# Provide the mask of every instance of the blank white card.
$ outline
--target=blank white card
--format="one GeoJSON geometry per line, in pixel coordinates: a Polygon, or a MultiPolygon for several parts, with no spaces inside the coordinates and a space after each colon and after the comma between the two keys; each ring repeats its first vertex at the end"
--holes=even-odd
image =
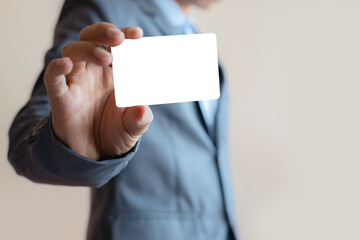
{"type": "Polygon", "coordinates": [[[220,97],[218,65],[217,43],[215,34],[195,34],[193,35],[183,35],[152,37],[146,37],[138,39],[127,39],[120,45],[111,49],[113,56],[113,67],[114,83],[116,103],[117,107],[124,107],[140,105],[149,105],[216,99],[220,97]]]}

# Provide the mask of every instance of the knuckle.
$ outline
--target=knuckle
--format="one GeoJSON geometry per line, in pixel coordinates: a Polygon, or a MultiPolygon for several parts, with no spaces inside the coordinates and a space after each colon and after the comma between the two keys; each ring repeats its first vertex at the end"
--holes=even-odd
{"type": "Polygon", "coordinates": [[[94,32],[98,33],[104,31],[106,28],[106,24],[105,22],[101,22],[99,23],[98,23],[94,25],[93,24],[93,28],[94,32]]]}
{"type": "Polygon", "coordinates": [[[79,40],[87,40],[89,37],[89,33],[90,35],[92,31],[96,30],[98,23],[94,23],[96,24],[92,24],[85,27],[80,31],[79,36],[79,40]]]}
{"type": "Polygon", "coordinates": [[[53,59],[48,65],[47,70],[53,69],[56,65],[56,63],[61,59],[57,58],[55,59],[53,59]]]}
{"type": "Polygon", "coordinates": [[[110,26],[115,26],[113,24],[106,22],[100,22],[99,24],[98,22],[98,27],[102,29],[105,28],[109,27],[110,26]]]}
{"type": "Polygon", "coordinates": [[[79,36],[80,36],[86,33],[89,29],[93,28],[96,24],[93,24],[89,25],[85,27],[80,31],[79,36]]]}
{"type": "Polygon", "coordinates": [[[62,51],[62,55],[65,56],[69,56],[70,53],[74,47],[76,43],[76,41],[72,41],[68,43],[63,47],[62,51]]]}
{"type": "Polygon", "coordinates": [[[79,33],[79,37],[77,38],[80,40],[84,39],[84,36],[88,27],[83,28],[79,33]]]}
{"type": "Polygon", "coordinates": [[[106,27],[108,24],[109,23],[103,22],[99,22],[97,25],[97,27],[106,27]]]}

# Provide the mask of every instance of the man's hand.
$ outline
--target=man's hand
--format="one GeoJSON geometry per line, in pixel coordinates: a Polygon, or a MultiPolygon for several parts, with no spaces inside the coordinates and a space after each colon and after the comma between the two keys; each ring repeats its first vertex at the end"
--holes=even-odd
{"type": "Polygon", "coordinates": [[[153,118],[152,112],[148,106],[139,106],[127,108],[117,108],[115,103],[112,68],[112,54],[104,49],[103,45],[110,47],[120,45],[126,37],[134,39],[142,37],[142,30],[138,28],[125,28],[121,31],[110,23],[98,23],[85,28],[80,32],[78,41],[68,43],[63,49],[63,58],[53,60],[48,66],[44,78],[45,84],[51,107],[53,128],[56,135],[63,143],[73,151],[85,157],[95,160],[99,160],[116,157],[128,152],[147,129],[153,118]]]}

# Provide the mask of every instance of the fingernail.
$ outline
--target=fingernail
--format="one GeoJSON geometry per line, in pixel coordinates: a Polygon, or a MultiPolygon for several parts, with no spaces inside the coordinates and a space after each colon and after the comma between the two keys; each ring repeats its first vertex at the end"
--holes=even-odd
{"type": "Polygon", "coordinates": [[[95,47],[94,54],[99,60],[104,60],[108,57],[109,53],[105,50],[99,47],[97,47],[96,49],[95,47]]]}
{"type": "Polygon", "coordinates": [[[112,27],[110,28],[106,31],[106,35],[110,38],[114,38],[118,35],[120,31],[117,29],[112,27]]]}
{"type": "Polygon", "coordinates": [[[134,34],[138,32],[142,33],[142,29],[138,27],[132,27],[134,28],[130,28],[127,32],[127,34],[134,34]]]}

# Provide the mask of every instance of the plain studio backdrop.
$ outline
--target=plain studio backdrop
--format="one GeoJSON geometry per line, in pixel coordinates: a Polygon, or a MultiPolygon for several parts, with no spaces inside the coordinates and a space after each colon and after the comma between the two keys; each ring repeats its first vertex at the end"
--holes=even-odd
{"type": "MultiPolygon", "coordinates": [[[[356,0],[224,0],[207,11],[197,10],[196,15],[198,27],[202,32],[216,32],[219,43],[219,53],[227,74],[231,95],[231,124],[230,129],[233,183],[236,197],[238,228],[243,240],[311,240],[360,239],[360,173],[360,44],[360,2],[356,0]]],[[[15,1],[7,0],[0,3],[1,48],[0,61],[0,112],[0,239],[84,239],[88,215],[89,201],[89,192],[88,188],[52,186],[33,183],[16,175],[7,160],[6,154],[8,145],[7,131],[15,114],[28,98],[32,87],[42,67],[44,52],[50,47],[53,30],[62,4],[61,0],[21,0],[15,1]]]]}

